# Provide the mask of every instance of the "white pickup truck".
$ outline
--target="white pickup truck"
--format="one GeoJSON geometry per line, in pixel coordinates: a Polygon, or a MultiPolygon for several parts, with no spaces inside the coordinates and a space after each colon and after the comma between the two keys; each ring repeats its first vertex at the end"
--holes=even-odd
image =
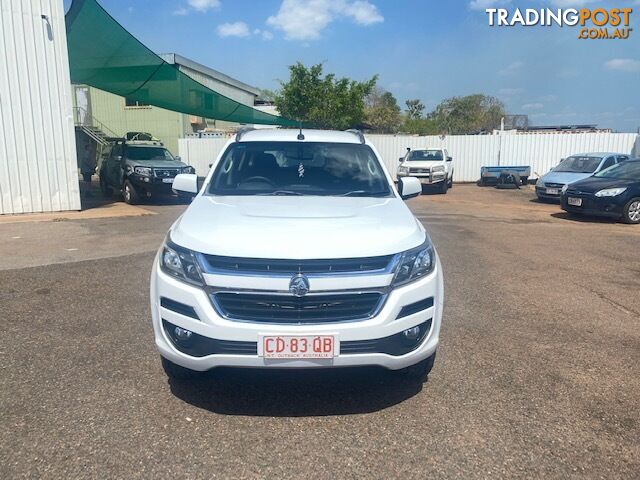
{"type": "Polygon", "coordinates": [[[446,194],[448,189],[453,187],[453,178],[454,170],[452,160],[446,149],[423,149],[409,150],[405,156],[399,159],[401,163],[398,168],[397,175],[398,180],[403,177],[417,177],[423,186],[427,186],[436,185],[441,193],[446,194]]]}
{"type": "Polygon", "coordinates": [[[196,198],[171,228],[156,258],[151,275],[151,311],[156,342],[167,375],[184,379],[215,367],[318,368],[377,365],[422,380],[432,368],[438,344],[444,298],[442,267],[428,234],[402,200],[421,194],[421,184],[416,178],[404,177],[396,189],[374,146],[358,131],[280,130],[240,131],[219,156],[200,189],[195,174],[178,174],[172,188],[196,198]]]}

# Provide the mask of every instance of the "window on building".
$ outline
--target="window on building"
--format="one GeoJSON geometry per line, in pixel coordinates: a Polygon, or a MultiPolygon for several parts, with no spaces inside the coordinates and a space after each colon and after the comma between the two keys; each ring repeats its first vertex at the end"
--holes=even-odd
{"type": "Polygon", "coordinates": [[[128,98],[125,98],[125,107],[144,107],[149,106],[149,104],[141,101],[128,98]]]}

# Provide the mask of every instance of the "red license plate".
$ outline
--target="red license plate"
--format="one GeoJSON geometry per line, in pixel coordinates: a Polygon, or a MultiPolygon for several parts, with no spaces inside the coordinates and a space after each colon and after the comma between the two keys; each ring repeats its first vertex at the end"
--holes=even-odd
{"type": "Polygon", "coordinates": [[[339,355],[339,342],[336,336],[332,335],[260,335],[258,343],[258,355],[263,358],[282,359],[314,359],[333,358],[339,355]]]}

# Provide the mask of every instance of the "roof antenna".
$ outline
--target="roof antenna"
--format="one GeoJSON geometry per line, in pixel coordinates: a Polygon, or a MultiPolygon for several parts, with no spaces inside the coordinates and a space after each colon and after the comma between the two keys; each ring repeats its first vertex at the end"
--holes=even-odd
{"type": "Polygon", "coordinates": [[[305,137],[302,131],[302,122],[300,119],[299,124],[299,133],[297,137],[297,140],[305,140],[305,137]]]}

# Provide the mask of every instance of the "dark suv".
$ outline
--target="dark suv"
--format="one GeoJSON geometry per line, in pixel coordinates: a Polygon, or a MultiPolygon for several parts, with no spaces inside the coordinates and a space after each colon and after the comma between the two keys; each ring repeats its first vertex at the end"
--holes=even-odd
{"type": "Polygon", "coordinates": [[[109,153],[102,162],[99,173],[101,190],[105,196],[111,196],[114,191],[122,192],[125,202],[131,204],[135,204],[142,198],[149,198],[156,195],[169,195],[173,193],[172,186],[174,177],[181,173],[196,173],[193,168],[180,161],[180,157],[175,157],[158,141],[136,141],[118,140],[113,145],[109,153]]]}

